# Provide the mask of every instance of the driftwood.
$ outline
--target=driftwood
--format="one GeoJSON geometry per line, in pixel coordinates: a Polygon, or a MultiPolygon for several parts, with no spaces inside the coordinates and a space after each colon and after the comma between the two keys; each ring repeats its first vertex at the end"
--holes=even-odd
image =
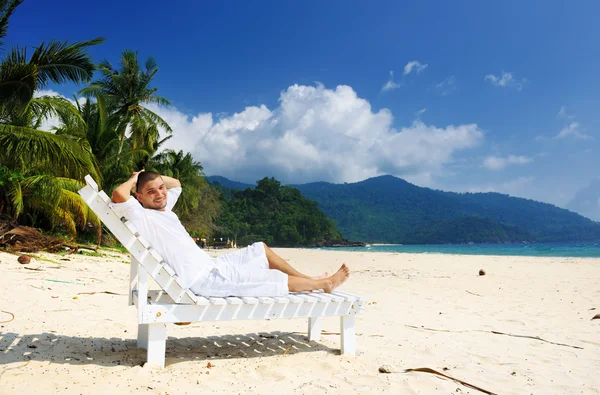
{"type": "Polygon", "coordinates": [[[407,369],[404,371],[405,373],[412,372],[422,372],[429,373],[441,376],[450,379],[463,385],[467,387],[475,389],[489,395],[497,395],[496,393],[483,389],[474,385],[461,380],[444,374],[432,369],[428,368],[415,368],[413,369],[407,369]]]}
{"type": "Polygon", "coordinates": [[[24,226],[19,226],[8,231],[1,235],[0,236],[0,247],[12,251],[32,252],[43,251],[55,252],[61,249],[64,245],[66,241],[62,239],[41,234],[37,229],[24,226]]]}

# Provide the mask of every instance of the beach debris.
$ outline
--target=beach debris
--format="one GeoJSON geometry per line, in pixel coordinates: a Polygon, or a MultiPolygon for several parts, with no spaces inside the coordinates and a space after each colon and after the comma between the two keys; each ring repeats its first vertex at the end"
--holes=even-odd
{"type": "Polygon", "coordinates": [[[413,369],[407,369],[404,371],[405,373],[414,372],[420,372],[429,373],[441,376],[452,380],[465,386],[479,391],[489,395],[496,395],[498,394],[481,388],[467,382],[455,378],[439,372],[435,370],[428,368],[415,368],[413,369]]]}
{"type": "Polygon", "coordinates": [[[600,314],[596,314],[591,320],[598,319],[600,319],[600,314]]]}
{"type": "MultiPolygon", "coordinates": [[[[428,328],[423,326],[419,327],[411,325],[405,325],[406,327],[425,330],[441,332],[461,333],[466,332],[482,332],[486,333],[488,332],[493,334],[504,335],[514,337],[527,338],[541,341],[556,345],[564,346],[579,349],[583,349],[583,347],[568,345],[569,344],[558,343],[546,340],[536,336],[519,335],[500,332],[496,331],[474,330],[464,330],[458,331],[439,329],[428,328]]],[[[597,318],[600,318],[600,314],[599,314],[597,318]]]]}
{"type": "Polygon", "coordinates": [[[63,239],[58,238],[41,234],[37,229],[25,226],[20,226],[12,229],[0,236],[0,247],[4,248],[10,251],[19,251],[26,252],[45,251],[54,252],[60,250],[66,241],[63,239]]]}
{"type": "Polygon", "coordinates": [[[391,366],[391,365],[385,364],[381,366],[380,366],[378,370],[381,373],[387,373],[385,374],[393,373],[395,369],[391,366]]]}
{"type": "Polygon", "coordinates": [[[466,290],[467,293],[477,296],[481,296],[479,297],[484,296],[470,291],[466,290]]]}
{"type": "Polygon", "coordinates": [[[29,264],[31,259],[28,255],[20,255],[17,260],[21,264],[29,264]]]}
{"type": "Polygon", "coordinates": [[[85,295],[101,294],[120,295],[125,295],[127,294],[113,292],[111,291],[97,291],[95,292],[81,292],[77,294],[80,295],[85,295]]]}
{"type": "Polygon", "coordinates": [[[285,356],[287,353],[292,347],[292,345],[290,345],[283,353],[282,355],[285,356]]]}
{"type": "Polygon", "coordinates": [[[37,271],[45,271],[45,269],[40,266],[41,267],[33,268],[24,266],[23,268],[28,270],[37,271]]]}
{"type": "Polygon", "coordinates": [[[491,331],[491,333],[495,334],[504,335],[515,337],[527,338],[541,341],[556,345],[564,346],[579,349],[583,349],[583,347],[569,345],[567,344],[558,343],[546,340],[541,338],[537,336],[518,335],[500,332],[495,331],[491,331]]]}
{"type": "Polygon", "coordinates": [[[22,365],[14,367],[5,368],[0,374],[0,379],[1,379],[5,372],[9,370],[18,369],[22,368],[28,365],[31,361],[32,360],[29,360],[22,365]]]}
{"type": "Polygon", "coordinates": [[[2,313],[8,314],[12,317],[8,320],[2,321],[0,321],[0,323],[7,323],[13,321],[15,317],[13,313],[6,311],[0,311],[2,313]]]}
{"type": "Polygon", "coordinates": [[[86,284],[75,282],[71,282],[62,280],[48,279],[44,279],[47,281],[61,283],[71,284],[78,285],[84,285],[86,284]]]}
{"type": "Polygon", "coordinates": [[[35,349],[38,347],[34,344],[31,344],[27,346],[27,347],[31,349],[35,349]]]}
{"type": "Polygon", "coordinates": [[[210,369],[215,366],[210,362],[208,362],[206,368],[210,369]]]}
{"type": "Polygon", "coordinates": [[[480,269],[479,272],[479,276],[483,276],[487,274],[486,273],[484,269],[480,269]]]}

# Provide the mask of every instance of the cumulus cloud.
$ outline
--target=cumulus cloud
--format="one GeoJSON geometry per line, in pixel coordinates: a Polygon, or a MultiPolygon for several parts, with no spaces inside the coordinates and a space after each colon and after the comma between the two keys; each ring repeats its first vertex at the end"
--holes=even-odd
{"type": "Polygon", "coordinates": [[[428,66],[427,64],[422,64],[418,61],[414,60],[416,61],[411,61],[406,64],[404,68],[404,75],[408,75],[409,74],[414,70],[418,74],[425,70],[428,66]]]}
{"type": "Polygon", "coordinates": [[[499,77],[493,74],[489,74],[484,77],[484,81],[489,81],[492,85],[500,87],[512,87],[520,91],[521,91],[527,81],[524,77],[521,81],[515,79],[512,73],[503,71],[499,77]]]}
{"type": "Polygon", "coordinates": [[[349,86],[342,85],[330,90],[321,85],[314,86],[292,85],[280,95],[278,108],[271,110],[264,105],[246,107],[243,111],[218,119],[206,112],[191,117],[173,108],[150,107],[171,124],[175,136],[165,143],[166,148],[190,151],[196,160],[201,161],[207,175],[217,174],[240,181],[252,182],[266,176],[273,176],[286,183],[301,183],[314,181],[353,182],[384,174],[391,174],[413,180],[428,180],[450,162],[455,152],[475,146],[483,139],[483,134],[476,124],[438,127],[416,120],[411,125],[399,129],[393,128],[393,114],[385,108],[374,112],[369,102],[361,97],[349,86]]]}
{"type": "Polygon", "coordinates": [[[554,138],[556,139],[573,138],[581,140],[593,140],[593,137],[580,130],[580,124],[577,122],[571,122],[568,126],[564,127],[554,138]]]}
{"type": "Polygon", "coordinates": [[[504,157],[490,156],[484,159],[482,166],[490,170],[501,170],[510,165],[524,165],[532,162],[533,160],[532,158],[525,156],[517,156],[511,154],[510,156],[504,157]]]}
{"type": "Polygon", "coordinates": [[[402,85],[401,84],[394,81],[394,72],[390,70],[390,78],[383,86],[381,90],[382,93],[388,91],[393,90],[398,88],[402,85]]]}

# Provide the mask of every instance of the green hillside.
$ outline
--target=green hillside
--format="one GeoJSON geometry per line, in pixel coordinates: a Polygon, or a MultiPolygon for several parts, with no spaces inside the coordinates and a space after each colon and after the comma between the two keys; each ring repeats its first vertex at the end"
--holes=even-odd
{"type": "MultiPolygon", "coordinates": [[[[583,241],[600,239],[600,224],[573,212],[546,203],[495,193],[454,193],[419,187],[392,176],[381,176],[355,183],[335,184],[320,182],[293,186],[307,198],[315,201],[327,217],[333,220],[345,239],[369,242],[418,244],[425,243],[467,243],[535,241],[583,241]]],[[[226,184],[232,186],[236,185],[227,180],[226,184]]]]}
{"type": "Polygon", "coordinates": [[[336,222],[337,227],[346,238],[372,242],[405,243],[475,242],[500,242],[529,240],[544,241],[593,240],[600,239],[600,225],[582,216],[546,203],[495,193],[455,193],[421,188],[393,176],[381,176],[356,183],[348,184],[313,183],[295,186],[308,198],[316,201],[325,214],[336,222]],[[475,228],[459,237],[455,234],[456,230],[473,223],[474,218],[486,219],[487,223],[478,221],[475,228]],[[491,233],[486,232],[492,228],[496,230],[491,233]],[[442,235],[444,228],[447,235],[442,235]]]}

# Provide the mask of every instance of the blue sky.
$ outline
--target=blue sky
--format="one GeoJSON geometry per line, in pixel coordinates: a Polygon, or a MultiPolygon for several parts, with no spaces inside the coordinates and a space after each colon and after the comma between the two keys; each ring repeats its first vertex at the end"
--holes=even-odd
{"type": "MultiPolygon", "coordinates": [[[[138,50],[142,59],[153,55],[161,68],[154,84],[174,105],[168,109],[155,109],[175,127],[170,147],[191,151],[207,172],[246,182],[273,175],[288,184],[312,181],[350,182],[381,174],[394,174],[422,186],[455,191],[496,191],[563,205],[599,174],[600,51],[598,18],[600,3],[593,1],[568,2],[556,1],[415,1],[411,2],[305,1],[206,2],[106,1],[101,3],[59,0],[52,2],[25,0],[12,19],[7,45],[33,46],[51,38],[75,41],[105,36],[107,42],[91,50],[94,59],[117,62],[122,49],[138,50]]],[[[51,86],[52,90],[68,96],[78,89],[73,86],[51,86]]]]}

